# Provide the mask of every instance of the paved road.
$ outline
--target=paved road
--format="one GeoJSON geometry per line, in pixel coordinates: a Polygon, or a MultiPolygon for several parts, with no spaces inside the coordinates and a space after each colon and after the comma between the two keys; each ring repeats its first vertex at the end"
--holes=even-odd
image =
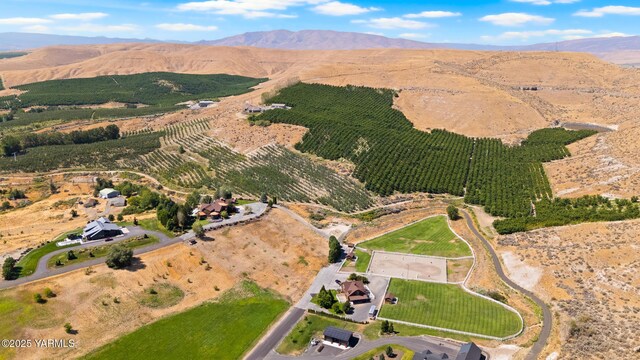
{"type": "Polygon", "coordinates": [[[399,345],[404,346],[414,351],[419,352],[429,349],[433,352],[438,354],[443,352],[449,354],[449,358],[454,358],[460,348],[460,345],[435,338],[431,338],[426,336],[419,336],[415,337],[386,337],[371,341],[361,339],[357,346],[338,355],[325,354],[314,352],[294,357],[281,355],[271,351],[264,359],[273,360],[310,359],[329,359],[346,360],[354,358],[380,346],[389,345],[399,345]]]}
{"type": "Polygon", "coordinates": [[[477,238],[483,241],[486,247],[490,252],[494,266],[499,277],[506,283],[513,288],[531,298],[543,311],[543,322],[541,331],[537,341],[534,344],[525,358],[527,360],[534,360],[538,358],[543,350],[551,333],[552,325],[552,314],[545,302],[538,297],[532,292],[520,286],[508,278],[504,272],[500,261],[495,251],[489,242],[477,229],[470,215],[465,210],[461,210],[468,226],[477,238]]]}
{"type": "Polygon", "coordinates": [[[305,310],[297,307],[292,307],[282,319],[278,323],[274,328],[270,330],[268,335],[261,340],[258,344],[249,354],[245,356],[244,360],[256,360],[265,359],[274,348],[279,344],[280,340],[284,338],[302,318],[305,314],[305,310]]]}
{"type": "MultiPolygon", "coordinates": [[[[145,247],[134,249],[134,255],[139,255],[152,251],[177,243],[189,240],[195,238],[194,232],[190,231],[178,237],[172,238],[160,232],[146,230],[138,226],[128,226],[129,233],[123,236],[114,238],[112,242],[107,243],[103,240],[93,241],[73,247],[55,251],[44,256],[39,261],[36,270],[32,275],[14,280],[9,281],[3,280],[0,284],[0,289],[6,289],[30,282],[88,267],[98,265],[104,263],[104,258],[98,258],[67,266],[56,268],[48,268],[47,263],[52,257],[70,250],[75,250],[107,244],[112,244],[120,242],[130,238],[147,234],[156,236],[160,241],[145,247]]],[[[206,230],[213,230],[222,227],[253,220],[260,218],[267,210],[266,204],[260,203],[251,203],[251,207],[254,213],[245,215],[241,206],[241,212],[232,216],[228,219],[218,222],[207,224],[202,227],[206,230]]]]}

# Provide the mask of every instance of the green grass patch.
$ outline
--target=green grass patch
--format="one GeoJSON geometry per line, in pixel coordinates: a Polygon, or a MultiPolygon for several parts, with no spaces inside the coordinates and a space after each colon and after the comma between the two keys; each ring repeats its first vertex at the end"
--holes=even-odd
{"type": "Polygon", "coordinates": [[[132,238],[115,243],[80,249],[76,251],[77,250],[70,249],[75,256],[75,259],[69,259],[68,252],[64,252],[48,260],[47,265],[49,268],[56,267],[62,267],[84,262],[96,258],[100,258],[106,256],[111,248],[117,245],[121,245],[129,249],[133,249],[160,242],[158,238],[154,236],[149,236],[146,238],[132,238]],[[60,261],[61,265],[56,265],[56,261],[60,261]]]}
{"type": "Polygon", "coordinates": [[[311,338],[321,338],[323,332],[326,327],[331,326],[344,329],[351,331],[357,331],[360,326],[357,324],[323,316],[311,314],[307,314],[291,331],[277,348],[278,353],[286,355],[291,355],[300,354],[309,345],[311,338]]]}
{"type": "Polygon", "coordinates": [[[184,297],[184,292],[177,286],[167,283],[162,283],[160,284],[156,284],[145,289],[142,293],[137,296],[139,303],[144,306],[152,308],[165,308],[173,306],[179,303],[184,297]]]}
{"type": "Polygon", "coordinates": [[[493,302],[478,296],[467,293],[459,285],[440,284],[406,280],[392,279],[388,290],[399,298],[398,304],[382,306],[380,317],[480,334],[499,337],[505,337],[517,333],[521,328],[521,323],[518,315],[493,302]]]}
{"type": "Polygon", "coordinates": [[[446,216],[435,216],[384,235],[374,239],[359,244],[359,246],[371,250],[381,250],[393,252],[448,257],[453,257],[472,256],[471,251],[467,244],[456,236],[449,227],[447,221],[446,216]]]}
{"type": "Polygon", "coordinates": [[[356,259],[355,266],[356,272],[360,272],[364,273],[367,269],[371,259],[371,254],[366,251],[365,251],[357,249],[356,248],[355,253],[357,257],[356,259]]]}
{"type": "Polygon", "coordinates": [[[257,200],[243,199],[238,199],[236,205],[239,206],[250,204],[257,202],[257,200]]]}
{"type": "Polygon", "coordinates": [[[176,235],[171,231],[169,230],[158,221],[157,218],[149,218],[147,219],[139,220],[138,225],[145,230],[154,231],[160,232],[170,237],[174,237],[176,235]]]}
{"type": "Polygon", "coordinates": [[[42,257],[52,252],[59,250],[77,246],[80,244],[74,244],[61,247],[57,246],[56,243],[65,239],[69,234],[78,234],[82,232],[82,228],[79,228],[62,234],[52,241],[45,244],[29,252],[18,261],[16,265],[16,272],[18,272],[18,277],[24,277],[33,274],[37,268],[38,263],[42,257]]]}
{"type": "MultiPolygon", "coordinates": [[[[45,329],[55,326],[61,326],[63,319],[60,314],[56,314],[53,308],[48,304],[39,304],[35,303],[32,292],[22,291],[5,291],[0,292],[0,338],[5,339],[19,339],[24,338],[24,332],[25,328],[45,329]]],[[[16,348],[0,347],[0,359],[21,358],[16,353],[16,348]]],[[[39,291],[43,295],[44,285],[39,291]]],[[[55,301],[55,299],[48,299],[48,301],[55,301]]]]}
{"type": "Polygon", "coordinates": [[[207,303],[181,313],[166,317],[143,327],[87,355],[83,359],[212,359],[231,360],[240,359],[252,346],[273,321],[289,307],[288,303],[277,295],[269,291],[261,289],[253,283],[243,282],[234,289],[222,295],[217,302],[207,303]]]}

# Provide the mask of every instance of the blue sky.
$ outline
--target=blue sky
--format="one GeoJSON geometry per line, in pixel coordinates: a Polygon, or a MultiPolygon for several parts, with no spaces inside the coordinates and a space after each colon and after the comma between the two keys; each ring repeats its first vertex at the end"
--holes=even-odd
{"type": "Polygon", "coordinates": [[[557,41],[587,37],[639,35],[640,1],[634,0],[449,0],[421,1],[413,0],[377,1],[355,0],[222,0],[200,1],[152,0],[132,1],[120,0],[0,0],[0,32],[16,31],[76,35],[144,38],[191,41],[205,39],[215,39],[251,31],[263,31],[281,29],[295,30],[316,29],[361,32],[432,42],[516,44],[557,41]]]}

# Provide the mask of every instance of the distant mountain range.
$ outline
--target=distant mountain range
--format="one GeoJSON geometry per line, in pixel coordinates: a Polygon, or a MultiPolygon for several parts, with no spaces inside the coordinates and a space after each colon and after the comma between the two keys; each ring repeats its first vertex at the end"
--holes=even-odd
{"type": "Polygon", "coordinates": [[[72,36],[63,35],[45,34],[29,33],[10,32],[6,33],[0,33],[0,51],[6,51],[25,50],[49,46],[62,45],[88,45],[103,44],[126,43],[155,42],[161,42],[156,40],[148,39],[120,38],[96,37],[72,36]]]}
{"type": "MultiPolygon", "coordinates": [[[[616,58],[611,53],[624,53],[625,61],[640,62],[640,36],[597,38],[591,38],[572,40],[550,43],[544,43],[521,46],[502,46],[478,44],[430,43],[398,38],[390,38],[378,35],[359,33],[322,30],[307,30],[294,32],[286,30],[276,30],[261,32],[251,32],[216,40],[202,40],[192,44],[215,46],[245,46],[280,49],[303,50],[348,50],[382,48],[424,49],[451,49],[474,50],[509,51],[563,51],[591,53],[606,59],[616,58]]],[[[22,50],[55,45],[76,45],[126,43],[142,42],[149,43],[162,41],[150,39],[138,39],[72,36],[25,33],[0,33],[0,51],[22,50]]]]}

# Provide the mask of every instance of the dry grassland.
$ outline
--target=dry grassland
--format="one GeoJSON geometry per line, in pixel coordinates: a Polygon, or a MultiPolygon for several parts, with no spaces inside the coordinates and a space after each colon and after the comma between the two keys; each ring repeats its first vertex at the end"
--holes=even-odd
{"type": "Polygon", "coordinates": [[[131,270],[112,271],[104,265],[92,267],[93,273],[87,276],[84,269],[50,279],[39,281],[1,292],[0,296],[31,303],[33,293],[42,292],[45,287],[51,288],[58,296],[39,306],[47,311],[37,311],[35,317],[24,326],[15,329],[15,338],[72,338],[64,332],[62,325],[69,321],[79,334],[71,336],[79,342],[79,349],[41,349],[12,354],[16,359],[62,358],[88,352],[122,335],[163,316],[179,312],[216,297],[242,279],[250,279],[262,287],[271,288],[293,301],[297,300],[308,287],[319,269],[325,264],[327,254],[326,241],[280,211],[274,210],[258,223],[207,233],[216,240],[201,241],[195,246],[177,244],[140,256],[140,262],[131,270]],[[146,288],[168,283],[182,289],[185,297],[175,305],[167,308],[149,308],[138,302],[146,288]]]}
{"type": "Polygon", "coordinates": [[[633,358],[640,343],[640,336],[636,328],[640,322],[640,286],[638,248],[637,240],[640,235],[640,220],[622,222],[586,224],[542,230],[506,236],[499,238],[499,252],[515,254],[516,259],[506,263],[511,273],[511,278],[517,281],[523,271],[529,274],[538,273],[542,275],[535,282],[527,281],[522,285],[530,287],[552,306],[555,321],[554,340],[548,351],[558,351],[561,359],[576,359],[633,358]]]}

